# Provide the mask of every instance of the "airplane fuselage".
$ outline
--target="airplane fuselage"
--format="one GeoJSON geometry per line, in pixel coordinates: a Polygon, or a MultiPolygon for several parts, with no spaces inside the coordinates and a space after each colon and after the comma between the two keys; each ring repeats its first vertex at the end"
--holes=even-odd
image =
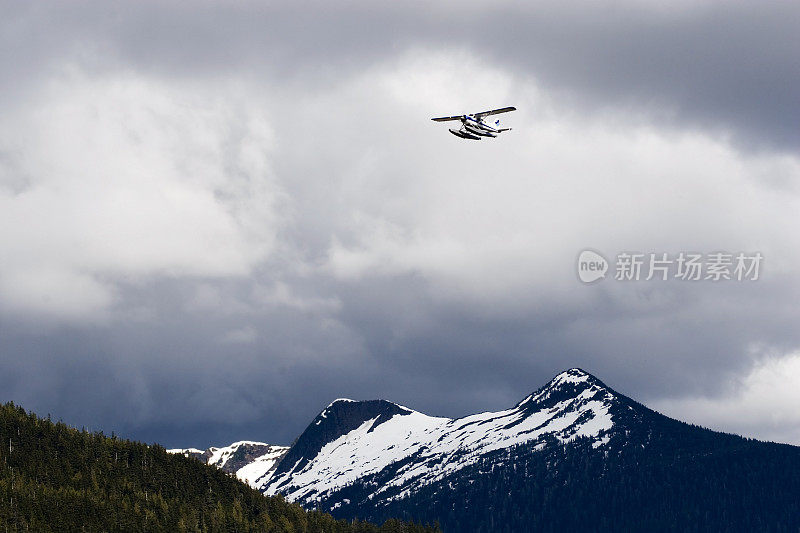
{"type": "Polygon", "coordinates": [[[496,137],[498,133],[498,130],[478,119],[470,115],[467,115],[462,118],[462,124],[467,131],[475,135],[486,137],[496,137]]]}
{"type": "Polygon", "coordinates": [[[462,129],[458,130],[453,129],[449,129],[450,132],[458,137],[475,140],[480,140],[481,137],[497,137],[499,130],[492,127],[471,115],[466,115],[461,118],[462,125],[462,129]]]}

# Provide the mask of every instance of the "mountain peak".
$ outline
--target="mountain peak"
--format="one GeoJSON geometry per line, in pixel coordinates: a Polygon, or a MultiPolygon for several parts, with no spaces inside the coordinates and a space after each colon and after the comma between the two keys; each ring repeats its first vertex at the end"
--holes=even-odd
{"type": "Polygon", "coordinates": [[[608,388],[605,384],[592,374],[578,367],[574,367],[567,370],[562,371],[550,380],[543,388],[548,388],[561,386],[567,384],[579,384],[584,383],[590,386],[598,386],[604,388],[608,388]]]}
{"type": "Polygon", "coordinates": [[[582,369],[577,367],[573,367],[558,374],[542,387],[518,403],[516,407],[533,406],[539,409],[547,405],[570,399],[574,399],[585,393],[593,396],[599,393],[603,395],[616,394],[596,377],[582,369]]]}
{"type": "Polygon", "coordinates": [[[556,381],[563,382],[563,381],[576,382],[586,381],[586,380],[594,377],[589,373],[582,369],[578,367],[574,367],[567,370],[565,370],[556,375],[551,381],[551,383],[556,381]]]}
{"type": "Polygon", "coordinates": [[[322,425],[323,421],[334,422],[334,424],[343,423],[347,425],[354,423],[361,423],[374,417],[392,416],[395,414],[409,414],[411,410],[389,401],[380,399],[376,400],[363,400],[359,401],[345,398],[339,398],[330,403],[326,408],[322,410],[312,424],[318,426],[322,425]]]}
{"type": "Polygon", "coordinates": [[[340,403],[357,403],[357,400],[353,400],[348,398],[338,398],[329,403],[326,407],[326,409],[329,408],[335,404],[340,403]]]}
{"type": "Polygon", "coordinates": [[[315,457],[320,451],[324,445],[358,428],[364,424],[370,423],[369,433],[378,426],[398,415],[411,415],[414,411],[385,400],[376,400],[358,401],[341,398],[330,403],[312,422],[300,436],[279,466],[276,475],[285,470],[301,467],[311,458],[315,457]]]}

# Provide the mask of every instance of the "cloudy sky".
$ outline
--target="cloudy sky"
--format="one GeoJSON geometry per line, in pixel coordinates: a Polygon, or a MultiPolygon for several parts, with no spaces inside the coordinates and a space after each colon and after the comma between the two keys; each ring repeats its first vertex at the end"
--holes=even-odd
{"type": "Polygon", "coordinates": [[[431,414],[453,416],[511,406],[564,368],[583,367],[616,389],[674,417],[749,436],[800,444],[800,44],[796,28],[800,7],[796,2],[633,1],[589,2],[344,2],[98,2],[3,2],[0,40],[0,398],[72,424],[172,446],[209,446],[247,438],[288,445],[325,404],[338,397],[389,399],[431,414]],[[613,261],[618,253],[759,252],[764,256],[758,281],[615,281],[612,274],[589,286],[577,280],[576,257],[589,247],[613,261]],[[455,138],[430,118],[508,105],[519,109],[500,118],[513,130],[496,139],[473,142],[455,138]]]}

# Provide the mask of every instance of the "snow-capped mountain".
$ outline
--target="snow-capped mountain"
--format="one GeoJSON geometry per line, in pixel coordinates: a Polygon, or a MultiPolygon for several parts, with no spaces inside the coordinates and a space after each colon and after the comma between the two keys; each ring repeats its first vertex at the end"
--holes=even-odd
{"type": "Polygon", "coordinates": [[[288,452],[289,447],[272,445],[260,442],[250,441],[240,441],[224,447],[211,447],[205,450],[195,448],[173,449],[166,450],[170,453],[179,453],[189,457],[194,457],[206,463],[217,467],[227,472],[233,473],[241,480],[255,487],[255,481],[271,473],[284,455],[288,452]]]}
{"type": "Polygon", "coordinates": [[[619,401],[615,394],[594,377],[579,369],[571,369],[556,376],[551,382],[510,409],[473,415],[457,419],[434,417],[382,400],[359,402],[343,399],[334,401],[319,414],[284,458],[276,470],[255,481],[255,485],[268,494],[282,493],[289,499],[308,506],[330,501],[338,491],[367,478],[380,481],[368,495],[371,500],[389,501],[407,496],[420,488],[448,477],[490,453],[529,442],[539,449],[550,442],[566,442],[578,437],[591,437],[596,448],[607,444],[614,421],[613,408],[619,401]]]}
{"type": "Polygon", "coordinates": [[[715,531],[796,530],[800,525],[800,447],[759,442],[709,430],[670,419],[611,389],[583,370],[573,368],[560,374],[511,408],[454,419],[430,416],[384,400],[358,401],[338,399],[322,410],[290,448],[240,442],[221,449],[172,451],[193,455],[233,472],[266,494],[279,494],[308,508],[316,508],[346,519],[360,518],[380,522],[392,517],[431,523],[438,520],[444,532],[593,531],[715,531]]]}

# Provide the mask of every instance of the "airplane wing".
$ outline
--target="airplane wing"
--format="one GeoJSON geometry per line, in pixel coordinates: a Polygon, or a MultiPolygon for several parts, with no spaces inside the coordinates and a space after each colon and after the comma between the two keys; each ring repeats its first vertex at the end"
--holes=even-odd
{"type": "Polygon", "coordinates": [[[432,118],[431,120],[439,122],[450,121],[458,120],[460,121],[462,119],[463,115],[458,115],[460,116],[441,117],[437,118],[432,118]]]}
{"type": "Polygon", "coordinates": [[[503,108],[487,111],[476,113],[472,115],[479,119],[486,116],[498,114],[517,110],[515,107],[505,107],[503,108]]]}

